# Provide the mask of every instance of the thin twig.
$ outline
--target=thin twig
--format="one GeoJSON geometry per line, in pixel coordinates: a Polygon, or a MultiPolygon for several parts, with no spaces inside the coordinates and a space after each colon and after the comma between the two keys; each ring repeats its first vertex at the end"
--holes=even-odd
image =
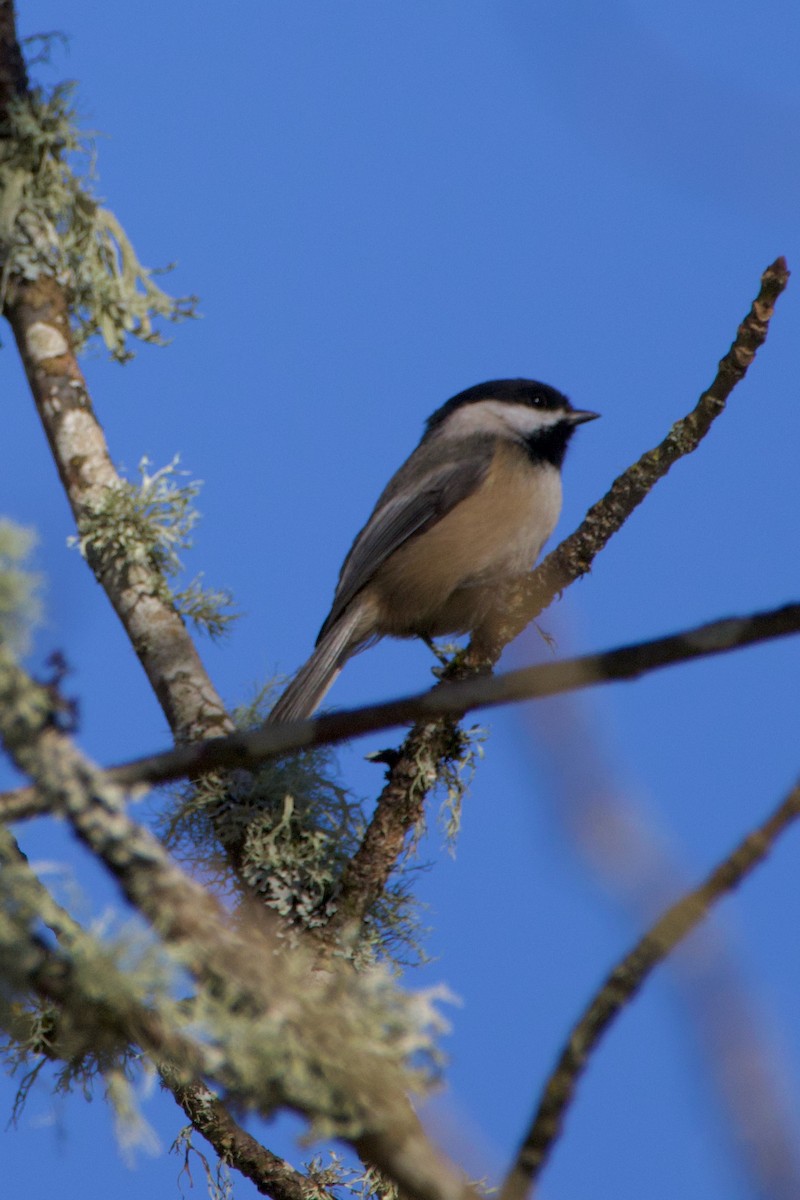
{"type": "MultiPolygon", "coordinates": [[[[796,1200],[800,1195],[800,1155],[794,1114],[789,1111],[786,1062],[778,1061],[768,1011],[745,976],[722,921],[702,925],[665,963],[677,985],[693,1039],[707,1064],[707,1075],[718,1096],[720,1117],[732,1154],[752,1183],[753,1195],[774,1200],[796,1200]]],[[[571,695],[520,714],[526,731],[525,743],[543,761],[552,780],[546,799],[555,821],[562,824],[570,848],[582,865],[626,909],[635,929],[647,928],[662,910],[692,885],[653,815],[646,813],[633,795],[640,789],[624,784],[612,765],[613,751],[606,745],[593,711],[571,695]]]]}
{"type": "MultiPolygon", "coordinates": [[[[454,744],[442,721],[477,708],[489,708],[521,700],[541,698],[606,683],[633,680],[653,671],[800,632],[800,603],[709,623],[669,636],[558,662],[549,662],[495,676],[482,676],[441,684],[431,691],[366,707],[321,715],[312,719],[262,727],[254,731],[196,743],[107,768],[106,780],[127,788],[165,783],[186,776],[195,777],[218,769],[253,768],[266,759],[311,746],[335,743],[411,721],[426,722],[409,736],[419,739],[411,759],[415,776],[431,777],[439,758],[454,744]],[[428,745],[432,738],[439,739],[435,754],[428,745]]],[[[47,811],[43,801],[31,787],[0,795],[0,820],[20,820],[47,811]]],[[[394,768],[395,804],[404,804],[411,781],[394,768]]],[[[420,796],[417,787],[405,819],[413,822],[418,817],[420,796]]],[[[395,834],[393,827],[385,833],[387,839],[395,834]]],[[[403,845],[391,847],[398,854],[403,845]]]]}
{"type": "Polygon", "coordinates": [[[325,925],[315,932],[321,942],[330,945],[356,937],[364,918],[386,888],[390,874],[403,851],[408,831],[417,828],[422,818],[428,787],[441,766],[458,748],[454,722],[449,719],[440,719],[428,724],[415,726],[405,743],[409,750],[402,767],[390,771],[390,780],[382,792],[381,800],[359,847],[344,869],[335,909],[325,925]]]}
{"type": "Polygon", "coordinates": [[[800,786],[796,786],[768,819],[748,835],[699,887],[687,893],[668,909],[609,975],[573,1028],[556,1066],[546,1084],[534,1117],[501,1190],[500,1200],[523,1200],[537,1180],[562,1129],[565,1114],[572,1101],[577,1084],[601,1038],[609,1026],[636,994],[653,970],[708,914],[714,903],[733,889],[763,861],[782,832],[800,816],[800,786]]]}
{"type": "Polygon", "coordinates": [[[693,410],[674,424],[660,444],[646,453],[616,479],[606,495],[590,509],[578,529],[558,545],[543,561],[507,598],[505,616],[496,629],[497,643],[492,648],[492,662],[496,660],[503,648],[568,586],[590,570],[595,558],[657,483],[682,458],[696,450],[716,419],[723,412],[733,388],[743,379],[759,348],[764,344],[776,302],[788,283],[790,272],[782,255],[766,269],[761,278],[761,287],[728,352],[720,361],[713,383],[701,396],[693,410]]]}

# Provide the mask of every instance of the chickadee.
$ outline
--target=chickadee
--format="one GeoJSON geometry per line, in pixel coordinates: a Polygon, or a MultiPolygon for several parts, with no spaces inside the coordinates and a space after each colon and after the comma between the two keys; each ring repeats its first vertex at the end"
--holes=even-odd
{"type": "Polygon", "coordinates": [[[315,650],[288,686],[269,715],[269,723],[309,717],[320,704],[346,661],[382,636],[431,638],[479,630],[494,605],[501,585],[530,571],[557,522],[562,502],[561,469],[567,446],[577,425],[595,419],[600,414],[574,409],[567,397],[548,385],[521,378],[479,384],[451,398],[429,418],[420,444],[388,483],[366,525],[356,538],[342,566],[332,608],[319,633],[315,650]]]}

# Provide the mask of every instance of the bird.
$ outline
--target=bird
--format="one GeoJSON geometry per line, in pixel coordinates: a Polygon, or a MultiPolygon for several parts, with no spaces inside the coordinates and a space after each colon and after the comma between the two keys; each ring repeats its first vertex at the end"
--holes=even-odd
{"type": "Polygon", "coordinates": [[[287,686],[268,716],[268,724],[306,718],[315,712],[348,659],[385,636],[430,640],[438,636],[475,633],[488,618],[502,586],[528,573],[557,523],[562,503],[561,470],[567,448],[577,425],[596,419],[601,414],[574,408],[568,397],[554,387],[524,377],[483,382],[454,395],[428,418],[420,443],[388,483],[343,562],[330,611],[319,632],[314,651],[287,686]]]}

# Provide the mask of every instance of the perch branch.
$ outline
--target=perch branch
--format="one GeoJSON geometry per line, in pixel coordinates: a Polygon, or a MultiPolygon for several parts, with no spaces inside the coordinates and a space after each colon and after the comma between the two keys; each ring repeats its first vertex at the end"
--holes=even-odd
{"type": "MultiPolygon", "coordinates": [[[[217,769],[253,768],[266,759],[315,745],[330,744],[411,721],[424,722],[411,736],[418,738],[413,760],[415,773],[434,771],[440,754],[448,750],[444,739],[437,754],[427,749],[433,725],[471,710],[559,694],[609,682],[633,680],[653,671],[800,632],[800,603],[717,621],[664,637],[590,655],[520,669],[497,676],[480,676],[441,684],[431,691],[362,708],[326,714],[312,719],[262,727],[253,732],[206,740],[111,767],[104,773],[108,781],[127,788],[165,783],[185,776],[195,777],[217,769]]],[[[0,820],[19,820],[48,811],[44,799],[29,787],[0,795],[0,820]]],[[[415,820],[419,814],[420,796],[414,793],[405,820],[415,820]]],[[[396,803],[406,803],[410,780],[404,778],[397,790],[396,803]]]]}
{"type": "MultiPolygon", "coordinates": [[[[665,438],[616,479],[608,493],[590,509],[580,527],[547,557],[532,574],[503,597],[495,619],[481,638],[474,638],[464,658],[452,666],[450,678],[490,671],[505,646],[566,587],[589,570],[596,556],[674,463],[695,450],[722,411],[733,388],[744,376],[759,347],[764,343],[777,299],[787,285],[789,274],[785,258],[780,257],[762,274],[761,287],[727,354],[722,358],[712,385],[703,393],[693,411],[674,424],[665,438]]],[[[413,825],[413,814],[443,767],[442,746],[452,745],[452,732],[438,724],[413,729],[395,756],[388,779],[357,855],[361,867],[351,872],[340,898],[341,910],[357,916],[366,912],[376,891],[386,884],[395,865],[397,848],[402,848],[413,825]],[[438,762],[424,777],[417,769],[418,761],[438,762]]]]}

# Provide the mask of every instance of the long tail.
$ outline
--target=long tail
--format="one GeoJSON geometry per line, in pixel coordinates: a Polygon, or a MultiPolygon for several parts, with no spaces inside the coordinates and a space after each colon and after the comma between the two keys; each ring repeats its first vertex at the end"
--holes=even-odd
{"type": "Polygon", "coordinates": [[[362,640],[358,635],[363,616],[357,605],[352,605],[322,638],[312,654],[291,681],[267,717],[267,724],[310,717],[318,707],[337,677],[348,658],[360,648],[362,640]]]}

